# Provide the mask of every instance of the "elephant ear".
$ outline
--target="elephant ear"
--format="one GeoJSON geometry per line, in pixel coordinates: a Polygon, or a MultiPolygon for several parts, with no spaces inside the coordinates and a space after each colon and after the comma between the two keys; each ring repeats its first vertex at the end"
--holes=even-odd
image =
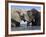
{"type": "Polygon", "coordinates": [[[11,16],[11,18],[18,22],[22,21],[21,20],[19,13],[16,11],[12,11],[11,16]]]}
{"type": "Polygon", "coordinates": [[[29,21],[32,21],[33,17],[31,10],[28,10],[27,12],[29,19],[29,21]]]}

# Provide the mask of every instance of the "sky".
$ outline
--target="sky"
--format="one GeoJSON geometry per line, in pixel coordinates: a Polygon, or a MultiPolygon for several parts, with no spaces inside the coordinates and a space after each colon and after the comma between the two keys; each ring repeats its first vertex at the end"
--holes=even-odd
{"type": "Polygon", "coordinates": [[[24,9],[30,10],[34,8],[34,9],[39,10],[41,10],[40,6],[16,6],[12,5],[11,8],[13,8],[24,9]]]}

